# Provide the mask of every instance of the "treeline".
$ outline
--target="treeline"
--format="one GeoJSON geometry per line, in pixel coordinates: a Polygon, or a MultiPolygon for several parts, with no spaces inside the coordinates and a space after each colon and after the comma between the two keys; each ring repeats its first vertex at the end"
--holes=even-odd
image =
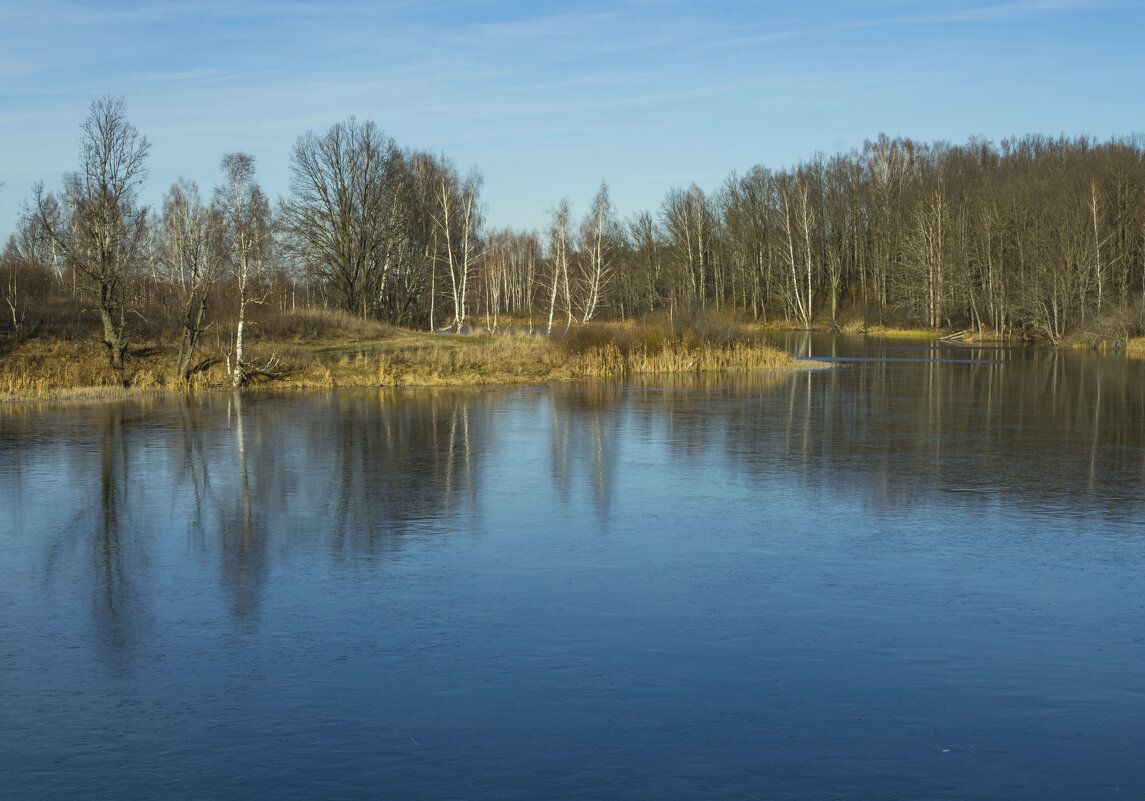
{"type": "Polygon", "coordinates": [[[350,119],[299,138],[292,149],[290,195],[272,206],[259,187],[251,155],[225,154],[213,189],[204,193],[191,181],[170,187],[158,209],[143,209],[138,200],[150,144],[127,119],[121,99],[100,98],[82,125],[80,163],[56,192],[36,187],[0,260],[8,331],[20,336],[85,326],[102,337],[112,364],[121,364],[129,337],[169,338],[180,343],[176,373],[188,375],[203,334],[226,327],[225,358],[237,385],[257,368],[242,351],[248,322],[302,307],[330,307],[408,327],[459,330],[471,323],[494,329],[508,317],[540,328],[709,308],[802,326],[871,323],[971,329],[985,336],[1041,336],[1054,342],[1086,330],[1116,343],[1143,332],[1145,300],[1145,143],[1139,138],[1103,142],[1038,136],[954,145],[881,137],[850,153],[818,157],[789,169],[752,168],[708,194],[696,186],[669,191],[659,208],[619,219],[604,183],[581,217],[565,199],[556,204],[545,231],[490,230],[483,220],[479,174],[462,175],[447,158],[400,147],[373,123],[350,119]]]}

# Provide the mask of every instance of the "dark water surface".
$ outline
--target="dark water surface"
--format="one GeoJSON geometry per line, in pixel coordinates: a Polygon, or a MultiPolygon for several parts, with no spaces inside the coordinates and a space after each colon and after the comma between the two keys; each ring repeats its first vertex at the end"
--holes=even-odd
{"type": "Polygon", "coordinates": [[[551,798],[1079,799],[1145,797],[1145,371],[1140,364],[1085,354],[805,339],[787,343],[801,353],[839,358],[835,369],[801,373],[458,392],[260,394],[0,411],[0,796],[6,799],[551,798]]]}

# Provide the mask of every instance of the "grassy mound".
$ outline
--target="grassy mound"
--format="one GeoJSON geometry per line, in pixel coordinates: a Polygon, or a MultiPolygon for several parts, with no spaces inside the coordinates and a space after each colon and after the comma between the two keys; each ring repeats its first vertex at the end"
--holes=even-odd
{"type": "MultiPolygon", "coordinates": [[[[530,335],[521,330],[495,334],[451,335],[412,331],[354,317],[340,312],[308,311],[286,316],[273,328],[256,328],[247,342],[253,364],[265,368],[254,383],[288,387],[484,385],[646,374],[679,374],[709,371],[791,367],[798,363],[755,331],[734,322],[703,317],[675,326],[659,322],[594,323],[555,332],[551,338],[530,335]]],[[[171,376],[176,349],[169,345],[139,345],[129,348],[124,370],[110,369],[102,344],[91,339],[76,342],[28,340],[10,344],[0,358],[0,396],[9,398],[96,397],[175,391],[191,391],[227,386],[225,339],[217,336],[202,345],[192,377],[187,382],[171,376]]]]}

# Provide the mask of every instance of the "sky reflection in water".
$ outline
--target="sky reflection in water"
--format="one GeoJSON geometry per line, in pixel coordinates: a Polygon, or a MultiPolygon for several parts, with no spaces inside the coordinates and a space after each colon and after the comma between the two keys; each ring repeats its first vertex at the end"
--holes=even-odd
{"type": "Polygon", "coordinates": [[[1140,577],[1144,554],[1142,370],[1120,361],[1023,353],[962,363],[869,363],[801,374],[469,392],[341,393],[206,398],[3,412],[0,425],[0,649],[0,793],[7,797],[266,798],[294,795],[356,798],[733,797],[1026,798],[1126,797],[1142,790],[1145,680],[1140,577]]]}

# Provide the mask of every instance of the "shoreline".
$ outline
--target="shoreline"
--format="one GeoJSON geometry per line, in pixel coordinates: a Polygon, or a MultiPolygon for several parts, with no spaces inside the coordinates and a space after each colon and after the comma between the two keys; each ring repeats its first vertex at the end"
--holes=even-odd
{"type": "MultiPolygon", "coordinates": [[[[829,363],[799,360],[754,331],[721,340],[687,332],[679,337],[667,337],[661,329],[642,330],[629,324],[597,324],[556,340],[516,333],[457,335],[394,329],[377,338],[316,337],[308,341],[254,340],[254,363],[277,362],[274,372],[248,380],[238,391],[305,390],[343,388],[478,388],[658,375],[678,375],[765,370],[798,371],[831,367],[829,363]]],[[[25,341],[8,347],[0,358],[0,405],[42,401],[82,403],[235,391],[227,376],[225,353],[217,346],[204,349],[190,380],[178,380],[169,375],[176,349],[162,344],[134,344],[123,370],[109,368],[101,343],[90,339],[78,341],[25,341]]]]}

